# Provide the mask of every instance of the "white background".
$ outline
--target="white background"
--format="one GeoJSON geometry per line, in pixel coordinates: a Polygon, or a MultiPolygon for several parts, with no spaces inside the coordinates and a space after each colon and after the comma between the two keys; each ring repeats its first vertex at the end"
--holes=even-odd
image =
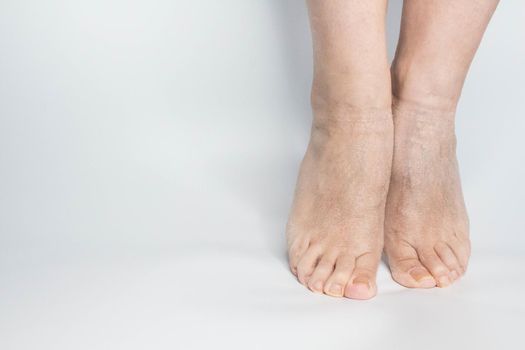
{"type": "MultiPolygon", "coordinates": [[[[525,2],[508,0],[501,2],[470,71],[458,113],[459,154],[465,193],[471,219],[474,252],[468,276],[452,288],[421,291],[405,289],[392,282],[384,265],[378,276],[379,294],[374,300],[364,302],[314,295],[298,284],[287,270],[283,232],[299,162],[306,145],[310,120],[311,47],[306,10],[302,1],[286,0],[148,0],[0,0],[0,349],[257,349],[408,349],[523,348],[522,333],[525,316],[524,160],[525,134],[525,2]]],[[[388,22],[390,57],[397,39],[401,1],[391,0],[388,22]]]]}

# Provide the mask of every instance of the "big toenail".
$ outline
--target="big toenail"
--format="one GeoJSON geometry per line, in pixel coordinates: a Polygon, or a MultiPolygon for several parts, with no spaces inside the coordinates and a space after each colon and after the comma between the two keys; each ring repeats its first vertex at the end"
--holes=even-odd
{"type": "Polygon", "coordinates": [[[440,287],[445,287],[449,285],[450,285],[450,279],[446,276],[442,276],[438,279],[439,281],[440,287]]]}
{"type": "Polygon", "coordinates": [[[364,285],[368,288],[370,288],[369,281],[369,279],[365,277],[357,277],[353,279],[352,284],[359,284],[364,285]]]}
{"type": "Polygon", "coordinates": [[[337,284],[333,284],[329,289],[329,293],[333,295],[340,296],[343,294],[342,287],[341,285],[336,283],[337,284]]]}
{"type": "Polygon", "coordinates": [[[409,271],[409,274],[418,282],[420,282],[426,279],[433,279],[431,275],[424,269],[420,267],[415,267],[409,271]]]}

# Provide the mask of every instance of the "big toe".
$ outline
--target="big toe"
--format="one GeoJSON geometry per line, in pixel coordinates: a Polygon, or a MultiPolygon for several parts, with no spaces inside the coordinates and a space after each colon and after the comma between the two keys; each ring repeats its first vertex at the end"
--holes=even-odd
{"type": "Polygon", "coordinates": [[[349,298],[356,299],[364,300],[369,299],[375,296],[377,292],[377,289],[375,285],[375,281],[371,280],[369,276],[355,276],[350,282],[347,286],[345,292],[345,296],[349,298]]]}
{"type": "Polygon", "coordinates": [[[436,282],[432,275],[420,262],[417,258],[403,258],[399,259],[390,259],[389,263],[393,279],[398,283],[409,288],[431,288],[436,286],[436,282]]]}
{"type": "Polygon", "coordinates": [[[373,297],[377,294],[377,288],[375,280],[380,257],[375,254],[367,253],[360,256],[356,259],[355,266],[352,276],[345,290],[345,296],[354,299],[369,299],[373,297]]]}

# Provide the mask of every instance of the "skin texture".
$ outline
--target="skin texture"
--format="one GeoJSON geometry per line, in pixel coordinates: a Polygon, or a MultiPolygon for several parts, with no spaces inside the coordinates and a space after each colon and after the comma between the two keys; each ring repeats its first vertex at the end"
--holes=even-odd
{"type": "Polygon", "coordinates": [[[386,53],[384,20],[386,9],[385,1],[361,1],[347,0],[317,1],[308,1],[314,46],[314,81],[312,90],[313,122],[310,142],[300,170],[295,197],[287,228],[290,267],[300,282],[313,291],[334,296],[367,299],[376,294],[375,277],[383,246],[384,210],[390,175],[393,141],[390,76],[386,53]]]}
{"type": "Polygon", "coordinates": [[[470,253],[468,218],[463,198],[456,155],[456,139],[454,129],[455,111],[467,72],[489,20],[497,5],[497,1],[446,0],[434,1],[405,0],[400,39],[392,69],[393,91],[393,109],[395,134],[393,166],[386,210],[385,227],[385,248],[393,278],[399,283],[407,287],[446,287],[465,273],[470,253]]]}
{"type": "Polygon", "coordinates": [[[465,272],[470,252],[467,215],[463,199],[455,152],[456,144],[454,129],[455,110],[468,68],[498,1],[444,0],[405,0],[400,40],[393,65],[390,70],[387,59],[385,36],[386,0],[334,0],[328,1],[308,0],[314,50],[314,80],[312,88],[313,121],[310,141],[300,169],[295,196],[287,227],[288,248],[290,268],[300,282],[312,291],[338,297],[369,299],[377,293],[375,278],[384,244],[393,278],[406,287],[426,288],[448,286],[465,272]]]}

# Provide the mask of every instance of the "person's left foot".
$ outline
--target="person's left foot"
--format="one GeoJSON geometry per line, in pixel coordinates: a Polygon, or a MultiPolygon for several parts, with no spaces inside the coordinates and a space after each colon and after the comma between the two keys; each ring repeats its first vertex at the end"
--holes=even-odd
{"type": "Polygon", "coordinates": [[[455,150],[456,142],[454,130],[454,112],[445,112],[397,102],[394,109],[394,155],[390,185],[386,208],[385,227],[385,249],[393,278],[403,286],[417,288],[446,287],[456,280],[465,272],[470,252],[470,242],[468,236],[468,219],[463,199],[455,150]]]}

